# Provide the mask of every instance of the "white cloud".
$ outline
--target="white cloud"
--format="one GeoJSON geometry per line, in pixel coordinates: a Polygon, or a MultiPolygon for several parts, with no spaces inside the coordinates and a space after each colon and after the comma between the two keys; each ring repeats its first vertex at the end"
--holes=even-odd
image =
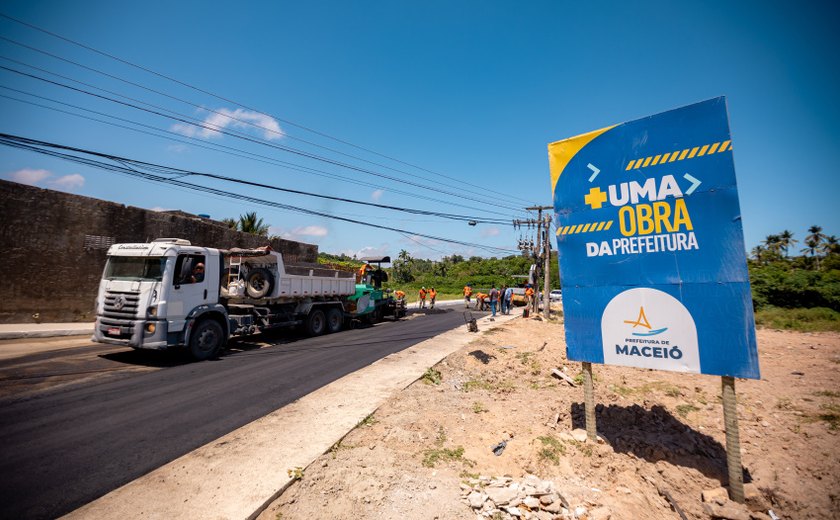
{"type": "Polygon", "coordinates": [[[300,228],[296,228],[292,230],[293,234],[304,236],[315,236],[320,237],[327,236],[328,232],[327,228],[320,226],[313,225],[300,228]]]}
{"type": "Polygon", "coordinates": [[[49,188],[59,190],[70,191],[82,187],[86,181],[81,174],[69,174],[56,178],[54,174],[47,170],[43,169],[30,169],[26,168],[13,172],[8,176],[12,181],[28,185],[35,186],[43,185],[49,188]]]}
{"type": "Polygon", "coordinates": [[[69,174],[71,175],[66,175],[54,180],[48,180],[47,183],[52,187],[62,190],[71,190],[79,188],[83,186],[85,181],[84,177],[79,174],[69,174]]]}
{"type": "Polygon", "coordinates": [[[191,137],[213,138],[223,136],[219,131],[229,127],[240,129],[254,129],[258,127],[263,129],[263,137],[269,140],[282,138],[284,134],[276,119],[262,113],[240,109],[233,110],[222,108],[208,114],[203,122],[194,124],[179,123],[171,126],[169,130],[191,137]]]}
{"type": "Polygon", "coordinates": [[[12,181],[33,186],[36,186],[41,181],[53,175],[48,170],[40,169],[22,169],[11,173],[9,177],[12,181]]]}
{"type": "Polygon", "coordinates": [[[483,238],[487,238],[497,236],[501,233],[498,227],[489,227],[487,228],[482,228],[480,237],[481,236],[483,238]]]}
{"type": "Polygon", "coordinates": [[[299,227],[288,230],[281,228],[269,227],[269,235],[275,235],[288,240],[299,241],[305,241],[305,237],[325,237],[329,234],[329,230],[322,226],[313,225],[309,226],[299,227]]]}
{"type": "Polygon", "coordinates": [[[348,251],[342,251],[342,253],[358,258],[367,257],[382,257],[390,254],[392,260],[396,258],[396,255],[390,253],[390,248],[389,244],[383,244],[377,247],[371,246],[367,246],[355,251],[350,250],[348,251]]]}
{"type": "Polygon", "coordinates": [[[382,196],[384,192],[383,190],[375,190],[371,195],[371,199],[378,202],[382,196]]]}

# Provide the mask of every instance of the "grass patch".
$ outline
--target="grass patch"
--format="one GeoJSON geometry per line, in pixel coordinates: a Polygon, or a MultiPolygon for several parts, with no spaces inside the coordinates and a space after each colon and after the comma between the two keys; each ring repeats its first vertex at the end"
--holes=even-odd
{"type": "Polygon", "coordinates": [[[823,413],[805,417],[805,421],[811,423],[818,421],[822,421],[826,423],[830,431],[837,431],[840,427],[840,405],[832,404],[824,404],[819,406],[823,413]]]}
{"type": "Polygon", "coordinates": [[[433,368],[429,368],[423,375],[421,379],[424,383],[434,385],[439,385],[442,381],[442,376],[441,372],[433,368]]]}
{"type": "MultiPolygon", "coordinates": [[[[656,392],[661,392],[668,396],[677,398],[683,396],[683,390],[679,387],[658,381],[644,384],[638,387],[621,386],[611,385],[610,390],[623,396],[627,397],[634,394],[639,395],[647,395],[656,392]]],[[[574,379],[577,381],[579,376],[582,382],[582,373],[574,379]]]]}
{"type": "Polygon", "coordinates": [[[629,387],[621,385],[622,386],[611,385],[610,390],[624,397],[630,396],[633,392],[633,389],[629,387]]]}
{"type": "Polygon", "coordinates": [[[840,313],[831,309],[822,307],[789,309],[767,306],[755,312],[755,321],[757,326],[767,328],[794,330],[802,332],[823,331],[840,331],[840,313]]]}
{"type": "Polygon", "coordinates": [[[679,415],[684,418],[691,412],[698,411],[698,408],[690,404],[682,404],[677,406],[676,405],[676,410],[679,415]]]}
{"type": "Polygon", "coordinates": [[[474,463],[463,457],[464,452],[464,448],[459,446],[454,449],[442,448],[426,450],[425,449],[422,463],[424,467],[434,467],[441,462],[447,462],[460,461],[470,466],[474,465],[474,463]]]}
{"type": "Polygon", "coordinates": [[[464,383],[461,389],[465,392],[468,392],[480,390],[484,390],[489,392],[510,393],[515,389],[514,383],[507,381],[502,381],[496,384],[483,380],[471,380],[464,383]]]}
{"type": "Polygon", "coordinates": [[[557,466],[560,460],[560,456],[565,454],[565,446],[560,440],[551,435],[546,436],[541,436],[536,439],[542,443],[542,447],[538,452],[538,456],[541,460],[550,462],[557,466]]]}
{"type": "Polygon", "coordinates": [[[378,421],[374,416],[374,414],[370,414],[363,419],[358,423],[357,423],[356,427],[370,427],[376,424],[378,421]]]}
{"type": "Polygon", "coordinates": [[[820,391],[814,392],[814,395],[819,396],[833,398],[840,398],[840,392],[838,392],[823,390],[825,391],[820,391]]]}
{"type": "Polygon", "coordinates": [[[487,407],[485,407],[482,403],[478,402],[474,402],[473,404],[472,411],[477,414],[483,413],[489,411],[487,407]]]}
{"type": "Polygon", "coordinates": [[[583,455],[587,457],[592,457],[593,449],[591,445],[574,440],[569,442],[576,447],[583,455]]]}
{"type": "Polygon", "coordinates": [[[539,375],[541,371],[541,366],[538,360],[532,358],[535,354],[532,352],[523,352],[516,354],[516,358],[519,359],[521,364],[525,365],[530,367],[530,371],[531,375],[539,375]]]}
{"type": "Polygon", "coordinates": [[[331,446],[328,451],[331,455],[333,459],[335,459],[339,451],[351,449],[355,446],[345,444],[344,445],[341,440],[331,446]]]}

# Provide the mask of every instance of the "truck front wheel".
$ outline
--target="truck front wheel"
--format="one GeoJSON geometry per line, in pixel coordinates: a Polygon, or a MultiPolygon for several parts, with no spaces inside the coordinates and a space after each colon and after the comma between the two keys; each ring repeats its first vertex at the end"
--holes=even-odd
{"type": "Polygon", "coordinates": [[[336,308],[332,308],[327,311],[326,317],[327,323],[327,329],[329,333],[339,332],[343,327],[344,317],[343,313],[340,309],[336,308]]]}
{"type": "Polygon", "coordinates": [[[190,336],[189,346],[190,352],[193,358],[199,362],[217,356],[224,343],[224,331],[219,323],[211,319],[204,319],[197,324],[190,336]]]}
{"type": "Polygon", "coordinates": [[[327,323],[325,315],[323,311],[319,309],[314,309],[309,315],[306,322],[306,331],[309,336],[317,336],[321,335],[325,332],[327,323]]]}

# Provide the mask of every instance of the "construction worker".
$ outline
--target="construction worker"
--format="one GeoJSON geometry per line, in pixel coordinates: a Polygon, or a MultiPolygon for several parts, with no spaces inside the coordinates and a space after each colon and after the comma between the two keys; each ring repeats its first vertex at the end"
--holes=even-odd
{"type": "Polygon", "coordinates": [[[486,300],[490,295],[480,292],[476,293],[476,300],[475,309],[482,311],[484,311],[487,305],[486,300]]]}
{"type": "Polygon", "coordinates": [[[357,275],[358,281],[357,283],[365,283],[365,279],[369,271],[373,270],[373,267],[369,263],[365,263],[364,265],[359,268],[357,275]]]}
{"type": "Polygon", "coordinates": [[[406,293],[400,290],[396,290],[394,293],[397,300],[404,300],[406,295],[406,293]]]}
{"type": "Polygon", "coordinates": [[[419,291],[419,304],[418,308],[425,308],[426,304],[426,298],[427,292],[425,287],[421,287],[419,291]]]}
{"type": "Polygon", "coordinates": [[[463,291],[465,304],[465,308],[469,308],[471,301],[472,290],[471,286],[468,284],[464,287],[463,291]]]}
{"type": "Polygon", "coordinates": [[[491,290],[489,294],[489,299],[491,310],[492,316],[494,317],[496,316],[496,312],[500,297],[500,293],[498,289],[494,285],[491,290]]]}
{"type": "Polygon", "coordinates": [[[437,294],[436,290],[433,286],[429,291],[430,304],[430,308],[433,309],[435,304],[436,294],[437,294]]]}
{"type": "Polygon", "coordinates": [[[529,283],[526,287],[525,293],[527,300],[527,307],[533,309],[534,303],[534,290],[530,284],[529,283]]]}

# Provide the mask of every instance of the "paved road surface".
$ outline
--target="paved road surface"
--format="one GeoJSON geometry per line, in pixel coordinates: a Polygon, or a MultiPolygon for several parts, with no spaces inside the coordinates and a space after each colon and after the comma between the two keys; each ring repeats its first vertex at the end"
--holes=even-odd
{"type": "Polygon", "coordinates": [[[241,343],[240,348],[212,362],[186,363],[176,356],[150,356],[144,353],[94,346],[78,346],[77,355],[92,358],[81,366],[39,353],[40,362],[22,358],[0,362],[0,382],[26,373],[24,380],[37,380],[38,366],[74,374],[72,385],[31,389],[0,398],[0,479],[4,484],[0,518],[53,518],[66,513],[162,465],[299,398],[320,387],[389,354],[394,353],[464,323],[461,312],[443,312],[415,317],[398,323],[386,322],[371,328],[294,341],[278,338],[262,349],[258,344],[241,343]],[[105,352],[91,356],[99,347],[105,352]],[[83,377],[86,367],[91,367],[90,373],[83,377]]]}

